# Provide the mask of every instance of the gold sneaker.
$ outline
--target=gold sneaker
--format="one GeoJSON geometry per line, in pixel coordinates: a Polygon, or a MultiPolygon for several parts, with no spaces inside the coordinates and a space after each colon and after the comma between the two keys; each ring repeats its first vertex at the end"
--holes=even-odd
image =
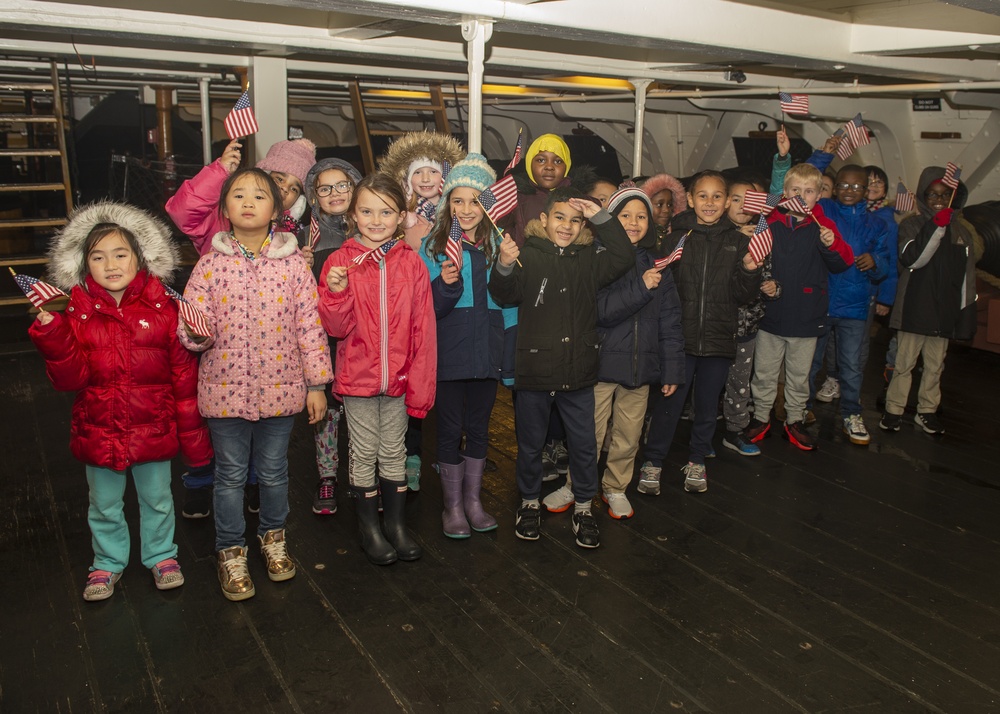
{"type": "Polygon", "coordinates": [[[247,567],[247,547],[234,546],[218,552],[218,574],[220,583],[224,596],[231,601],[239,601],[251,598],[255,595],[255,589],[247,567]]]}
{"type": "Polygon", "coordinates": [[[296,567],[287,552],[285,538],[285,529],[275,529],[267,532],[262,536],[258,536],[261,546],[261,551],[266,561],[268,576],[272,581],[282,581],[290,579],[296,575],[296,567]]]}

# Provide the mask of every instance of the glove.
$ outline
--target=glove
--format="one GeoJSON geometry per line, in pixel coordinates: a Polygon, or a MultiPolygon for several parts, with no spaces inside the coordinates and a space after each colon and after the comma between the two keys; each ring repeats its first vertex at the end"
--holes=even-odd
{"type": "Polygon", "coordinates": [[[939,211],[932,219],[937,226],[944,227],[950,224],[954,211],[952,208],[946,208],[939,211]]]}

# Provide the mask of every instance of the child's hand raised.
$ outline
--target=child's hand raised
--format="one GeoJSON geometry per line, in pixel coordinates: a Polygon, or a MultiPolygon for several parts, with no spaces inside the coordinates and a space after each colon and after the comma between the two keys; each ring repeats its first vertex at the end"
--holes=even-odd
{"type": "Polygon", "coordinates": [[[442,265],[441,274],[442,282],[447,285],[451,285],[455,283],[459,280],[459,270],[451,260],[446,260],[442,265]]]}
{"type": "Polygon", "coordinates": [[[502,241],[500,245],[499,262],[506,267],[509,267],[518,261],[519,253],[519,248],[514,240],[505,232],[502,241]]]}
{"type": "Polygon", "coordinates": [[[835,135],[831,135],[825,142],[821,150],[824,153],[834,154],[839,147],[843,137],[835,135]]]}
{"type": "Polygon", "coordinates": [[[240,150],[242,145],[240,144],[238,139],[233,139],[227,146],[220,160],[221,163],[230,174],[235,172],[242,160],[242,155],[240,150]]]}
{"type": "Polygon", "coordinates": [[[593,201],[588,199],[574,198],[569,198],[567,202],[574,210],[581,211],[586,219],[591,219],[601,210],[601,206],[593,201]]]}
{"type": "Polygon", "coordinates": [[[340,293],[348,287],[347,266],[332,266],[329,270],[326,277],[326,284],[329,290],[334,293],[340,293]]]}
{"type": "Polygon", "coordinates": [[[782,125],[776,133],[777,146],[779,155],[783,158],[789,154],[790,150],[790,142],[784,125],[782,125]]]}
{"type": "Polygon", "coordinates": [[[835,239],[835,234],[833,230],[825,226],[820,226],[820,239],[823,245],[827,247],[831,247],[835,239]]]}
{"type": "Polygon", "coordinates": [[[39,310],[41,311],[36,315],[36,321],[43,325],[47,325],[51,323],[56,317],[51,313],[43,310],[39,310]]]}
{"type": "Polygon", "coordinates": [[[655,268],[651,268],[644,272],[642,278],[645,285],[648,290],[653,290],[658,286],[662,277],[662,273],[660,269],[655,268]]]}

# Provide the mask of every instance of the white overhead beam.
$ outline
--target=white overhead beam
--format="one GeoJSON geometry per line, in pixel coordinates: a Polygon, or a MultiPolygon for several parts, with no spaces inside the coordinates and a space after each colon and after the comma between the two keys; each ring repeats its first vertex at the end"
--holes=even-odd
{"type": "Polygon", "coordinates": [[[984,34],[900,27],[889,27],[865,25],[855,25],[852,31],[851,50],[855,53],[882,54],[903,53],[917,53],[946,50],[967,50],[971,46],[978,48],[985,45],[993,45],[1000,41],[1000,37],[995,34],[984,34]]]}

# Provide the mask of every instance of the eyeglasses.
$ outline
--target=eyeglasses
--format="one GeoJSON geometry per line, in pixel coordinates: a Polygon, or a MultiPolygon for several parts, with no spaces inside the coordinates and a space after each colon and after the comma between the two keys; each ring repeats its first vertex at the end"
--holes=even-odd
{"type": "Polygon", "coordinates": [[[319,197],[328,197],[334,190],[338,193],[342,194],[350,192],[354,187],[352,183],[348,181],[344,181],[331,185],[321,185],[316,187],[316,192],[319,197]]]}
{"type": "Polygon", "coordinates": [[[873,179],[868,183],[869,187],[883,187],[887,184],[879,179],[873,179]]]}
{"type": "Polygon", "coordinates": [[[836,188],[840,190],[851,190],[855,191],[867,189],[867,184],[855,183],[837,183],[836,188]]]}
{"type": "Polygon", "coordinates": [[[948,200],[952,198],[953,191],[947,190],[943,192],[939,192],[928,190],[924,195],[925,200],[929,201],[933,199],[948,200]]]}

